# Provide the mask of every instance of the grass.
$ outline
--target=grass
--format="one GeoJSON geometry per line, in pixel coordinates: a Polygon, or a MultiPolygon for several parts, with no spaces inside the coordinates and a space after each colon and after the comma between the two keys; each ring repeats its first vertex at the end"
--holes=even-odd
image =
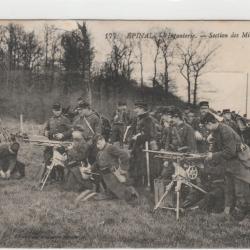
{"type": "Polygon", "coordinates": [[[160,210],[152,214],[153,196],[145,193],[141,197],[137,206],[133,207],[117,200],[103,201],[89,201],[81,204],[78,208],[74,209],[72,203],[78,194],[71,192],[65,192],[57,183],[46,186],[42,192],[33,189],[37,182],[37,173],[42,164],[42,147],[32,147],[28,144],[22,144],[19,159],[26,163],[26,178],[21,180],[0,181],[0,247],[34,247],[38,248],[47,247],[69,247],[73,248],[98,247],[147,247],[196,248],[200,247],[205,248],[239,247],[245,248],[250,246],[249,226],[240,226],[236,221],[219,220],[212,216],[202,212],[189,212],[177,222],[173,213],[160,210]]]}

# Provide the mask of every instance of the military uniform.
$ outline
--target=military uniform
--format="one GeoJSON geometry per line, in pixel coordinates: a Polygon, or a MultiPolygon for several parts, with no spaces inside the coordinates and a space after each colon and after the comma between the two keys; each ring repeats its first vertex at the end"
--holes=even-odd
{"type": "MultiPolygon", "coordinates": [[[[135,135],[140,134],[137,139],[133,141],[131,156],[131,165],[130,172],[131,176],[134,180],[135,184],[139,186],[143,185],[143,179],[145,185],[147,177],[146,160],[146,155],[143,151],[145,148],[145,142],[148,142],[150,149],[157,150],[156,139],[157,134],[157,130],[154,121],[148,113],[149,112],[145,112],[145,113],[138,116],[136,122],[135,131],[135,135]]],[[[153,182],[154,178],[158,176],[160,172],[159,166],[155,159],[151,159],[150,165],[151,183],[151,187],[153,187],[153,182]]]]}
{"type": "Polygon", "coordinates": [[[193,128],[189,125],[186,123],[184,122],[180,124],[173,127],[171,131],[171,141],[170,139],[171,146],[173,151],[177,151],[181,148],[186,147],[186,149],[185,151],[193,153],[195,153],[197,149],[196,145],[196,141],[194,136],[194,132],[193,128]]]}
{"type": "Polygon", "coordinates": [[[206,128],[201,122],[201,118],[199,117],[197,117],[193,122],[191,125],[195,131],[199,132],[203,138],[201,139],[203,140],[196,140],[197,147],[197,151],[200,153],[204,153],[209,151],[209,143],[207,141],[207,137],[208,137],[210,133],[206,128]]]}
{"type": "Polygon", "coordinates": [[[86,143],[85,139],[83,139],[75,143],[74,141],[73,146],[68,152],[68,161],[67,168],[68,172],[65,179],[65,184],[64,186],[67,191],[75,191],[77,192],[82,191],[86,189],[93,189],[94,187],[93,182],[94,184],[93,180],[89,179],[83,179],[81,173],[79,166],[80,168],[82,165],[87,165],[89,149],[90,145],[86,143]]]}
{"type": "Polygon", "coordinates": [[[10,173],[10,175],[12,175],[16,172],[20,173],[19,174],[19,178],[20,176],[21,178],[25,176],[25,165],[21,162],[17,160],[17,152],[12,152],[10,149],[10,145],[6,144],[2,144],[1,146],[0,144],[0,171],[3,171],[5,174],[8,170],[10,173]]]}
{"type": "Polygon", "coordinates": [[[55,134],[56,134],[60,133],[64,135],[63,140],[69,139],[71,136],[71,125],[69,119],[64,116],[64,115],[57,116],[59,117],[54,116],[49,119],[45,126],[45,132],[47,132],[49,140],[55,140],[55,134]]]}
{"type": "Polygon", "coordinates": [[[101,121],[97,114],[93,111],[90,115],[87,116],[77,115],[73,121],[73,127],[78,127],[81,129],[85,140],[89,140],[95,135],[93,134],[101,133],[101,121]]]}
{"type": "Polygon", "coordinates": [[[250,203],[249,202],[250,195],[249,188],[249,184],[243,182],[239,180],[234,177],[234,173],[237,173],[240,164],[241,164],[238,158],[238,154],[240,151],[240,147],[242,142],[240,137],[232,128],[225,124],[221,123],[215,131],[213,131],[213,136],[215,141],[214,144],[212,158],[212,162],[219,167],[225,169],[226,184],[225,187],[225,206],[230,207],[234,207],[235,203],[237,207],[242,208],[248,207],[250,203]],[[235,196],[233,195],[235,190],[235,196]],[[234,197],[236,200],[235,202],[234,197]]]}
{"type": "Polygon", "coordinates": [[[112,193],[115,197],[120,199],[124,199],[128,201],[133,197],[131,197],[132,193],[129,191],[131,190],[128,185],[130,184],[127,178],[127,183],[121,183],[115,174],[115,169],[119,166],[121,170],[127,172],[129,167],[129,157],[128,153],[124,150],[119,148],[114,145],[113,145],[106,143],[105,147],[100,151],[98,152],[95,166],[97,167],[100,173],[105,184],[107,190],[112,193]]]}
{"type": "Polygon", "coordinates": [[[111,141],[112,143],[117,142],[119,142],[122,147],[123,144],[123,138],[126,128],[130,123],[130,116],[128,112],[123,110],[119,110],[119,108],[115,113],[113,117],[112,132],[111,137],[111,141]]]}

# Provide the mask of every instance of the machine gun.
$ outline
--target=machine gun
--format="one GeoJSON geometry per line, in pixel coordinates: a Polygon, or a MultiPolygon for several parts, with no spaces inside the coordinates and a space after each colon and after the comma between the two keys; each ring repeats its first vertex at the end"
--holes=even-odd
{"type": "Polygon", "coordinates": [[[73,142],[65,141],[60,141],[45,139],[35,139],[23,138],[23,141],[29,143],[33,144],[37,146],[42,146],[57,147],[64,146],[66,147],[71,145],[72,143],[73,142]]]}
{"type": "Polygon", "coordinates": [[[166,160],[170,160],[173,161],[174,169],[174,173],[172,176],[172,180],[164,189],[164,193],[156,203],[154,209],[154,211],[158,209],[161,205],[163,201],[172,189],[175,187],[174,191],[176,192],[176,208],[168,207],[164,207],[164,208],[176,211],[176,219],[179,220],[180,204],[180,194],[181,188],[183,184],[187,186],[195,189],[203,193],[208,193],[198,186],[189,181],[197,178],[198,174],[197,164],[192,164],[195,162],[199,162],[204,161],[207,155],[205,154],[200,154],[184,153],[164,151],[158,151],[148,150],[147,147],[144,151],[146,154],[146,159],[148,158],[150,153],[155,154],[154,157],[166,160]]]}
{"type": "Polygon", "coordinates": [[[159,158],[168,160],[183,161],[181,160],[190,161],[200,161],[205,159],[207,155],[208,154],[203,154],[185,153],[174,152],[166,151],[160,151],[148,150],[144,150],[144,152],[149,153],[155,154],[154,158],[159,158]]]}

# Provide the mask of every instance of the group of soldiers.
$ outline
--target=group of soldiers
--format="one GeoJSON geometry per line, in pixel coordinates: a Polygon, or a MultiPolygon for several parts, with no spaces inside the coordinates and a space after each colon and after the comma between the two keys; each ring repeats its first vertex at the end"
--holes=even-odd
{"type": "MultiPolygon", "coordinates": [[[[133,110],[129,110],[126,102],[119,102],[110,123],[100,113],[96,112],[84,98],[79,98],[77,108],[64,114],[62,104],[55,103],[52,108],[53,115],[46,124],[44,133],[50,140],[65,141],[72,141],[72,145],[67,148],[62,147],[57,149],[62,155],[67,153],[67,160],[65,164],[67,171],[58,175],[64,182],[65,188],[69,190],[84,191],[100,195],[95,197],[107,198],[114,197],[130,202],[138,198],[137,190],[143,189],[149,183],[152,192],[154,188],[154,179],[158,178],[163,179],[166,183],[170,182],[175,170],[172,160],[160,160],[153,157],[149,159],[150,171],[147,171],[146,155],[145,150],[146,144],[151,151],[163,151],[183,153],[194,153],[205,154],[204,167],[199,170],[199,178],[195,179],[196,184],[206,190],[207,194],[202,194],[190,188],[183,197],[182,208],[191,208],[196,207],[214,212],[218,207],[222,208],[222,216],[231,216],[242,219],[248,213],[250,202],[249,184],[234,177],[240,163],[239,154],[247,153],[247,146],[249,142],[247,118],[238,115],[228,109],[216,112],[209,107],[209,103],[205,101],[200,102],[198,109],[188,106],[181,110],[174,106],[163,106],[151,111],[148,104],[142,101],[135,101],[133,110]]],[[[54,148],[48,145],[44,152],[44,158],[45,166],[50,165],[53,157],[54,148]]],[[[59,178],[55,167],[50,176],[51,180],[59,178]]],[[[1,170],[0,174],[4,175],[7,171],[1,170]]]]}

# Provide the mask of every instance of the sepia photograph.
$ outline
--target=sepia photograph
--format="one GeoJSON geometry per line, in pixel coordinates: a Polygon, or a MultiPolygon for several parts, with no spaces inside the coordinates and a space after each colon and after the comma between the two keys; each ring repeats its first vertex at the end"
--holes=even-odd
{"type": "Polygon", "coordinates": [[[0,248],[250,248],[250,102],[249,98],[250,64],[250,21],[222,20],[106,20],[100,19],[2,20],[0,22],[0,231],[0,248]]]}

